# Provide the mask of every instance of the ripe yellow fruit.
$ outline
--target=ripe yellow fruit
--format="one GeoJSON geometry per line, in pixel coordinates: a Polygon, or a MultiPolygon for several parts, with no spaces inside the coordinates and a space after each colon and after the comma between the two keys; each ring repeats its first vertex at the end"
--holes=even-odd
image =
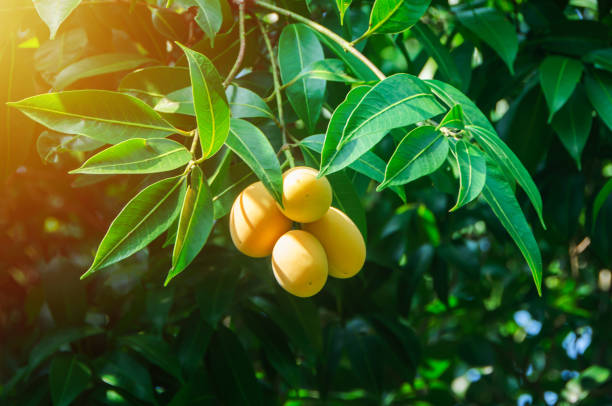
{"type": "Polygon", "coordinates": [[[285,216],[296,222],[305,223],[316,221],[326,213],[332,202],[332,189],[328,180],[324,177],[317,179],[318,171],[312,168],[306,167],[296,167],[286,171],[283,175],[283,194],[282,199],[284,207],[281,209],[285,216]]]}
{"type": "Polygon", "coordinates": [[[358,228],[350,218],[344,213],[336,208],[331,207],[328,211],[320,220],[301,226],[304,230],[309,232],[317,238],[325,249],[327,255],[329,270],[329,275],[338,278],[348,278],[353,276],[359,272],[364,264],[366,256],[366,246],[363,237],[358,228]]]}
{"type": "Polygon", "coordinates": [[[300,230],[291,230],[280,237],[273,249],[272,258],[272,266],[276,280],[287,292],[299,297],[310,297],[319,292],[325,284],[328,276],[328,264],[325,250],[319,241],[310,233],[300,230]]]}
{"type": "Polygon", "coordinates": [[[270,255],[278,239],[292,227],[292,222],[281,213],[274,199],[261,182],[256,182],[243,190],[234,202],[230,214],[230,233],[233,241],[238,250],[248,256],[258,258],[270,255]]]}

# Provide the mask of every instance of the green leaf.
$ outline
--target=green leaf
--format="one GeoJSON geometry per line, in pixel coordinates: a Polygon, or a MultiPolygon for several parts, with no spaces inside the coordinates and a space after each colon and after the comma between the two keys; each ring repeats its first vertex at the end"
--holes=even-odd
{"type": "Polygon", "coordinates": [[[588,97],[602,121],[606,124],[608,128],[612,130],[612,74],[601,70],[593,70],[588,72],[585,78],[585,83],[588,97]]]}
{"type": "Polygon", "coordinates": [[[340,45],[325,35],[317,32],[315,32],[320,41],[348,66],[350,70],[354,73],[356,77],[364,81],[378,81],[379,79],[375,73],[371,71],[369,67],[362,61],[350,53],[345,51],[340,45]]]}
{"type": "Polygon", "coordinates": [[[339,12],[341,25],[342,24],[344,23],[344,16],[345,14],[352,2],[352,0],[336,0],[336,4],[339,12]]]}
{"type": "Polygon", "coordinates": [[[215,269],[208,271],[204,277],[202,283],[196,287],[196,298],[202,319],[212,327],[216,327],[221,319],[228,314],[234,300],[234,293],[240,277],[240,269],[231,262],[236,258],[223,258],[225,261],[223,268],[215,269]]]}
{"type": "Polygon", "coordinates": [[[90,382],[92,373],[89,367],[78,360],[76,355],[73,354],[67,355],[59,353],[51,362],[49,374],[49,385],[54,406],[68,406],[88,387],[90,382]]]}
{"type": "Polygon", "coordinates": [[[439,39],[426,24],[419,22],[412,27],[411,32],[418,40],[425,50],[435,61],[438,67],[438,70],[444,80],[449,82],[453,85],[458,87],[462,85],[463,79],[455,61],[446,47],[441,44],[439,39]]]}
{"type": "Polygon", "coordinates": [[[406,30],[416,23],[426,11],[432,0],[376,0],[373,6],[370,17],[368,33],[397,33],[406,30]]]}
{"type": "Polygon", "coordinates": [[[130,73],[123,78],[119,85],[119,90],[139,98],[148,104],[154,106],[165,96],[174,91],[190,86],[189,69],[181,67],[155,66],[141,69],[130,73]]]}
{"type": "Polygon", "coordinates": [[[453,106],[449,112],[445,116],[440,123],[436,129],[439,130],[444,127],[445,128],[451,128],[457,130],[464,130],[464,123],[463,110],[460,104],[456,104],[458,105],[453,106]]]}
{"type": "Polygon", "coordinates": [[[420,126],[409,132],[399,144],[387,164],[384,181],[376,189],[381,190],[390,185],[401,185],[412,181],[426,175],[432,173],[440,167],[447,157],[449,149],[449,143],[445,136],[440,133],[432,126],[420,126]]]}
{"type": "Polygon", "coordinates": [[[359,197],[351,180],[344,171],[339,171],[329,175],[327,177],[332,187],[333,197],[332,206],[338,208],[352,219],[359,229],[363,237],[367,242],[367,224],[365,210],[359,197]]]}
{"type": "Polygon", "coordinates": [[[264,100],[258,95],[251,90],[233,85],[230,85],[226,90],[226,95],[230,105],[231,114],[232,118],[255,118],[260,117],[274,119],[274,115],[264,100]]]}
{"type": "Polygon", "coordinates": [[[54,40],[43,42],[36,51],[34,56],[35,68],[48,83],[52,84],[57,73],[70,64],[77,61],[87,52],[88,42],[87,34],[84,28],[79,27],[65,32],[61,34],[54,40]]]}
{"type": "Polygon", "coordinates": [[[74,135],[62,134],[51,131],[44,130],[37,139],[36,145],[39,156],[44,160],[50,162],[58,162],[58,154],[65,151],[81,151],[85,152],[94,150],[99,148],[106,144],[88,137],[80,135],[74,135]]]}
{"type": "Polygon", "coordinates": [[[251,362],[248,355],[235,334],[224,326],[220,326],[211,343],[209,354],[209,363],[214,369],[214,373],[211,377],[215,384],[213,385],[220,399],[222,399],[224,404],[233,405],[263,405],[262,401],[261,390],[257,381],[251,362]]]}
{"type": "MultiPolygon", "coordinates": [[[[278,46],[278,55],[279,67],[283,83],[286,84],[290,82],[303,71],[305,67],[316,61],[324,59],[323,49],[316,35],[306,26],[302,24],[292,24],[285,27],[281,33],[278,46]]],[[[309,132],[313,132],[320,115],[324,99],[326,83],[319,80],[303,78],[298,80],[286,89],[286,95],[295,112],[304,122],[309,132]]]]}
{"type": "Polygon", "coordinates": [[[583,57],[583,61],[592,63],[598,68],[604,69],[608,71],[612,72],[612,48],[608,48],[606,49],[601,49],[592,51],[583,57]]]}
{"type": "Polygon", "coordinates": [[[577,163],[578,169],[581,169],[581,155],[590,133],[592,124],[592,107],[587,97],[583,87],[579,86],[574,92],[572,96],[562,109],[553,117],[552,126],[558,135],[564,146],[577,163]]]}
{"type": "Polygon", "coordinates": [[[208,345],[214,331],[207,323],[203,322],[198,311],[194,311],[189,317],[185,319],[181,326],[177,341],[177,358],[186,376],[191,376],[197,370],[201,368],[208,345]]]}
{"type": "Polygon", "coordinates": [[[169,40],[182,42],[188,40],[190,26],[185,23],[184,16],[171,10],[162,8],[151,8],[152,22],[156,30],[169,40]]]}
{"type": "Polygon", "coordinates": [[[189,151],[180,143],[167,139],[148,139],[134,138],[112,146],[100,152],[89,159],[79,168],[69,173],[102,174],[139,174],[163,172],[172,170],[185,165],[190,161],[192,157],[189,151]]]}
{"type": "Polygon", "coordinates": [[[87,57],[64,68],[57,75],[53,83],[53,87],[59,91],[82,79],[110,73],[132,70],[142,65],[153,62],[154,60],[137,54],[121,53],[109,53],[87,57]]]}
{"type": "Polygon", "coordinates": [[[154,107],[154,110],[161,113],[180,114],[194,116],[196,115],[193,101],[193,94],[191,86],[171,92],[161,99],[160,98],[154,107]]]}
{"type": "Polygon", "coordinates": [[[592,222],[593,228],[596,223],[599,213],[603,205],[609,196],[612,192],[612,179],[609,179],[599,192],[596,197],[594,201],[593,207],[592,222]]]}
{"type": "Polygon", "coordinates": [[[158,181],[143,190],[131,200],[127,204],[113,221],[99,246],[93,263],[81,279],[85,278],[101,268],[119,261],[142,249],[167,229],[178,214],[180,209],[179,202],[182,202],[185,192],[185,184],[183,175],[158,181]]]}
{"type": "Polygon", "coordinates": [[[223,15],[221,5],[219,0],[195,0],[199,8],[198,13],[195,18],[196,22],[210,40],[211,42],[211,46],[214,46],[214,38],[221,28],[223,21],[223,15]]]}
{"type": "Polygon", "coordinates": [[[182,382],[183,381],[180,367],[176,355],[168,343],[160,337],[147,334],[138,334],[119,338],[120,343],[132,349],[149,361],[156,365],[182,382]]]}
{"type": "Polygon", "coordinates": [[[371,88],[356,104],[343,127],[340,148],[350,141],[375,134],[385,133],[395,128],[404,127],[440,114],[445,111],[423,81],[414,76],[406,74],[396,74],[380,82],[371,88]]]}
{"type": "Polygon", "coordinates": [[[487,172],[486,181],[482,193],[484,198],[519,248],[531,270],[539,296],[541,294],[542,268],[542,261],[538,245],[516,198],[513,190],[507,179],[494,162],[487,162],[487,172]]]}
{"type": "Polygon", "coordinates": [[[229,132],[230,118],[230,112],[221,78],[211,61],[203,55],[181,45],[188,61],[192,86],[192,94],[194,105],[203,158],[208,158],[216,153],[222,146],[229,132]]]}
{"type": "Polygon", "coordinates": [[[349,83],[359,83],[361,81],[351,76],[346,72],[344,64],[340,59],[330,59],[332,58],[316,61],[306,66],[292,81],[296,81],[302,78],[306,78],[317,79],[336,82],[349,83]]]}
{"type": "Polygon", "coordinates": [[[512,75],[514,74],[514,70],[513,66],[518,50],[518,38],[514,27],[505,17],[500,11],[492,8],[478,8],[461,11],[456,14],[460,22],[494,50],[507,65],[512,75]]]}
{"type": "Polygon", "coordinates": [[[97,360],[95,369],[99,378],[106,384],[117,388],[121,388],[136,398],[149,403],[154,403],[155,399],[150,374],[143,364],[122,351],[116,351],[97,360]]]}
{"type": "Polygon", "coordinates": [[[449,211],[454,211],[474,200],[481,192],[484,186],[486,178],[486,161],[479,149],[471,144],[467,141],[462,139],[457,142],[454,146],[454,150],[457,163],[459,170],[459,181],[460,183],[458,196],[456,205],[449,211]]]}
{"type": "Polygon", "coordinates": [[[41,18],[49,28],[50,34],[50,39],[54,39],[58,29],[63,22],[81,2],[81,0],[33,0],[36,10],[41,18]]]}
{"type": "Polygon", "coordinates": [[[131,96],[114,92],[98,90],[77,90],[57,93],[46,93],[8,104],[18,109],[35,121],[57,132],[76,135],[85,135],[106,143],[115,144],[131,138],[163,138],[178,131],[142,101],[131,96]]]}
{"type": "Polygon", "coordinates": [[[549,115],[548,122],[550,123],[554,114],[564,105],[572,94],[582,74],[583,67],[581,62],[577,60],[559,56],[548,56],[541,64],[539,69],[540,73],[540,83],[546,99],[549,109],[549,115]]]}
{"type": "Polygon", "coordinates": [[[278,203],[282,201],[282,175],[279,162],[275,152],[269,141],[260,129],[248,122],[240,119],[231,119],[230,133],[226,141],[226,145],[249,166],[275,199],[278,203]]]}
{"type": "Polygon", "coordinates": [[[214,223],[214,212],[211,192],[201,169],[196,166],[192,171],[190,184],[185,195],[179,220],[177,233],[172,258],[172,267],[165,281],[165,286],[173,278],[185,269],[195,258],[204,246],[212,230],[214,223]]]}
{"type": "Polygon", "coordinates": [[[480,110],[469,98],[460,91],[452,86],[443,82],[435,80],[428,80],[427,84],[432,90],[447,106],[452,107],[456,104],[461,104],[464,115],[464,121],[466,128],[476,139],[478,143],[483,149],[486,155],[493,159],[501,167],[508,180],[515,179],[525,191],[535,209],[544,228],[546,229],[542,215],[542,199],[539,191],[530,175],[511,149],[500,139],[495,130],[484,114],[480,110]]]}
{"type": "MultiPolygon", "coordinates": [[[[379,183],[383,182],[386,165],[384,161],[372,151],[367,151],[355,161],[349,165],[349,168],[354,170],[374,180],[379,183]]],[[[317,134],[301,140],[300,144],[320,154],[323,148],[325,135],[321,134],[317,134]]],[[[406,195],[404,189],[400,187],[391,187],[392,190],[399,196],[402,201],[406,202],[406,195]]],[[[314,164],[316,165],[316,159],[314,164]]]]}

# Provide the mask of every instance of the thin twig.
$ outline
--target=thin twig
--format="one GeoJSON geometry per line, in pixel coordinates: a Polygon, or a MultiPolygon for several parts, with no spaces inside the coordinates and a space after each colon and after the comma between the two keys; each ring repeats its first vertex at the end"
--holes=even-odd
{"type": "Polygon", "coordinates": [[[377,66],[361,53],[346,40],[327,28],[309,19],[291,11],[265,2],[260,0],[254,0],[254,4],[266,9],[270,10],[303,23],[315,30],[326,36],[343,48],[345,51],[350,53],[366,65],[380,80],[384,80],[387,77],[380,71],[377,66]]]}
{"type": "Polygon", "coordinates": [[[234,0],[235,3],[238,4],[239,10],[239,41],[240,39],[239,52],[237,58],[230,72],[223,83],[224,88],[228,86],[237,74],[243,61],[246,47],[245,24],[245,0],[234,0]]]}

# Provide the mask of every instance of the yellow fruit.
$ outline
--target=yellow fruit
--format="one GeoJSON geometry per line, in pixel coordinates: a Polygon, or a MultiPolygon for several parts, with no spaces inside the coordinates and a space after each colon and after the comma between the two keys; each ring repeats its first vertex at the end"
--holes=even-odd
{"type": "Polygon", "coordinates": [[[294,221],[304,223],[316,221],[326,213],[332,202],[332,189],[328,180],[324,177],[317,179],[318,171],[312,168],[306,167],[296,167],[286,171],[283,175],[283,205],[282,212],[289,218],[294,221]]]}
{"type": "Polygon", "coordinates": [[[332,207],[320,220],[301,226],[304,230],[309,232],[317,238],[325,249],[327,255],[329,270],[329,275],[338,278],[348,278],[353,276],[359,272],[364,265],[366,254],[366,246],[363,237],[358,228],[346,214],[339,210],[332,207]]]}
{"type": "Polygon", "coordinates": [[[265,257],[271,254],[277,240],[292,227],[292,222],[282,214],[278,208],[274,199],[261,182],[257,182],[244,189],[236,199],[232,207],[230,215],[230,233],[233,241],[238,250],[250,257],[265,257]]]}
{"type": "Polygon", "coordinates": [[[291,230],[280,237],[273,249],[272,258],[272,266],[276,280],[284,289],[295,296],[304,297],[309,297],[314,295],[322,289],[326,282],[328,274],[328,264],[326,254],[322,245],[312,234],[301,230],[291,230]]]}

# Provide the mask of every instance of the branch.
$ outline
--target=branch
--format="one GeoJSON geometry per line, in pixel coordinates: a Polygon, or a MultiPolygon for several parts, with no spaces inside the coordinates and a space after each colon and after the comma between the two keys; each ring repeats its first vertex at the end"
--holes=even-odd
{"type": "Polygon", "coordinates": [[[239,37],[240,41],[239,52],[236,60],[233,66],[228,75],[223,83],[223,87],[227,87],[234,78],[239,71],[241,65],[243,61],[245,52],[246,45],[245,28],[245,0],[234,0],[235,3],[238,4],[239,10],[239,37]]]}

